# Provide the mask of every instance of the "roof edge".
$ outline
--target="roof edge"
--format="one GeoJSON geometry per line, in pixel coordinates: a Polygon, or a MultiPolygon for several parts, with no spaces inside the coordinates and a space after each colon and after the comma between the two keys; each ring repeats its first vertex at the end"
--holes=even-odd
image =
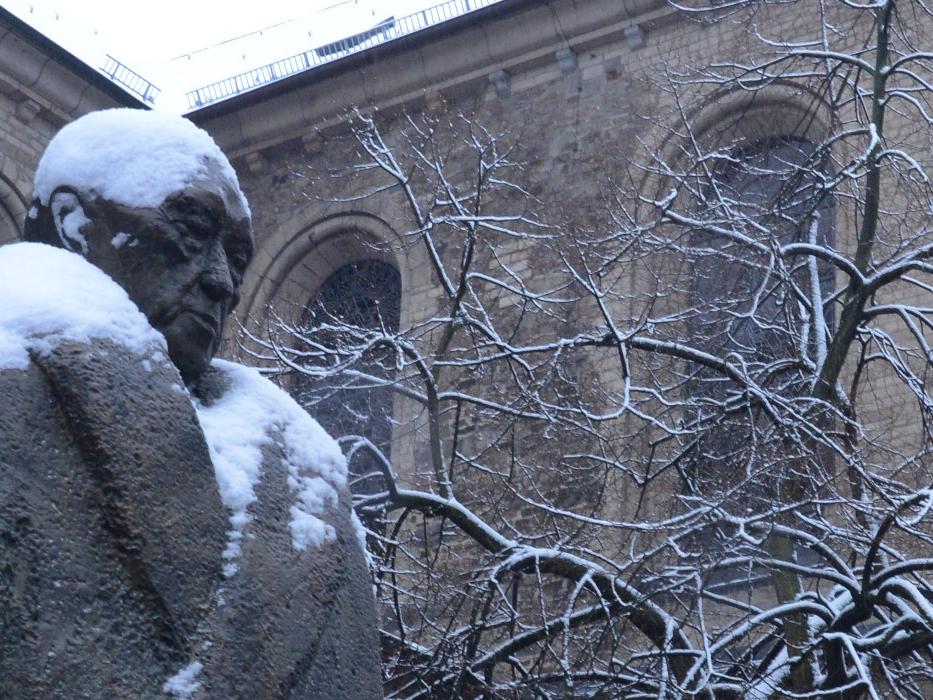
{"type": "MultiPolygon", "coordinates": [[[[0,7],[0,26],[6,27],[23,41],[53,60],[65,69],[92,86],[106,97],[123,106],[147,109],[151,108],[131,93],[122,88],[85,62],[22,20],[7,9],[0,7]]],[[[51,101],[50,95],[45,95],[39,84],[42,80],[37,80],[35,85],[27,85],[51,101]]]]}
{"type": "MultiPolygon", "coordinates": [[[[503,0],[497,3],[468,13],[324,64],[187,112],[185,116],[195,122],[201,124],[339,75],[371,66],[391,56],[424,47],[432,42],[457,33],[461,28],[510,16],[527,9],[553,5],[555,0],[503,0]]],[[[619,11],[631,19],[655,9],[660,4],[658,0],[617,0],[619,11]]]]}

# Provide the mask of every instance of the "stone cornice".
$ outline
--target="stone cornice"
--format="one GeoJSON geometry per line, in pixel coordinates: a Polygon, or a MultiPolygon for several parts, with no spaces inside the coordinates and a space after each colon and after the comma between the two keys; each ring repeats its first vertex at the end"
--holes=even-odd
{"type": "Polygon", "coordinates": [[[59,126],[93,110],[121,106],[145,108],[143,103],[111,82],[104,76],[0,7],[0,90],[24,105],[19,116],[32,118],[40,113],[52,123],[59,126]]]}
{"type": "Polygon", "coordinates": [[[237,157],[307,135],[310,130],[324,128],[343,119],[347,109],[353,106],[387,108],[424,98],[427,94],[476,80],[488,81],[494,74],[501,77],[526,65],[554,59],[555,52],[622,34],[638,22],[653,20],[669,11],[663,0],[506,0],[500,3],[397,40],[361,52],[193,112],[186,116],[208,130],[229,156],[237,157]]]}

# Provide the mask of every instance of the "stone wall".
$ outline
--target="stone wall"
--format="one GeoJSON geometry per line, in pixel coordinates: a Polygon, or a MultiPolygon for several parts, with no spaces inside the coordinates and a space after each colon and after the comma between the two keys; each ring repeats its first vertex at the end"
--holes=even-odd
{"type": "MultiPolygon", "coordinates": [[[[677,154],[670,131],[680,126],[670,85],[676,74],[733,57],[749,57],[762,50],[745,25],[728,17],[716,23],[700,23],[660,1],[560,0],[544,3],[508,0],[407,39],[359,54],[191,114],[233,158],[253,210],[258,242],[256,261],[245,284],[241,315],[247,325],[262,327],[272,303],[307,304],[324,277],[343,263],[372,253],[365,241],[386,241],[402,276],[402,326],[408,326],[438,311],[439,286],[422,247],[401,245],[412,223],[403,199],[391,193],[357,200],[367,180],[355,180],[358,191],[347,191],[347,181],[327,178],[329,172],[357,161],[345,118],[352,107],[376,114],[391,139],[404,127],[404,113],[467,113],[520,145],[520,158],[527,163],[522,182],[552,215],[578,226],[606,226],[605,199],[612,191],[611,180],[649,152],[677,154]]],[[[750,99],[744,94],[723,94],[710,84],[680,90],[693,124],[710,138],[820,137],[834,117],[820,95],[796,87],[790,82],[750,99]]],[[[754,20],[773,36],[793,37],[811,31],[818,18],[800,12],[800,3],[791,7],[763,6],[754,20]]],[[[916,426],[898,425],[897,405],[905,399],[897,383],[878,379],[888,390],[875,389],[878,400],[869,421],[874,427],[916,435],[916,426]]],[[[555,262],[525,241],[517,241],[497,252],[514,270],[531,272],[540,283],[555,262]]],[[[837,239],[845,248],[852,245],[856,224],[840,206],[837,239]]],[[[892,114],[887,133],[916,139],[916,128],[892,114]]],[[[632,271],[632,291],[654,294],[652,275],[632,271]]],[[[660,184],[646,176],[642,189],[648,194],[660,184]]],[[[399,438],[394,449],[407,450],[408,439],[399,438]]],[[[597,362],[590,373],[602,375],[597,362]]]]}
{"type": "MultiPolygon", "coordinates": [[[[353,107],[381,114],[383,128],[391,132],[404,123],[403,113],[438,112],[465,113],[520,145],[528,189],[548,207],[578,225],[600,221],[611,179],[648,148],[670,148],[668,127],[674,126],[671,96],[665,92],[665,71],[705,65],[722,56],[724,46],[737,53],[747,28],[729,23],[703,25],[672,11],[663,0],[570,2],[564,0],[542,3],[509,0],[392,45],[385,45],[189,114],[191,119],[208,130],[232,159],[252,205],[257,236],[257,258],[244,286],[242,313],[259,320],[271,300],[312,294],[325,271],[360,254],[347,237],[347,251],[332,242],[340,231],[361,230],[378,239],[397,241],[410,225],[402,200],[391,195],[347,203],[346,181],[308,180],[309,172],[320,175],[354,162],[354,147],[347,135],[346,118],[353,107]],[[320,255],[320,241],[331,241],[320,255]]],[[[775,118],[774,103],[752,110],[740,98],[719,97],[708,105],[703,117],[714,129],[718,121],[739,113],[755,126],[746,127],[749,136],[793,130],[792,118],[775,118]]],[[[402,271],[406,309],[412,319],[431,308],[436,288],[418,251],[410,248],[398,263],[402,271]]],[[[812,97],[789,89],[776,96],[794,116],[812,108],[812,97]]],[[[811,18],[789,15],[780,19],[787,25],[809,26],[811,18]]],[[[504,253],[517,265],[530,265],[521,249],[504,253]]]]}

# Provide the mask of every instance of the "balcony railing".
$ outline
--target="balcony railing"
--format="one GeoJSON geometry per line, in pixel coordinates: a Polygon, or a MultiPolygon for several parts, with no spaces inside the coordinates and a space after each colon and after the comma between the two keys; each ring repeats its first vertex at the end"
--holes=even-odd
{"type": "Polygon", "coordinates": [[[450,0],[443,3],[398,19],[391,17],[364,31],[335,41],[208,85],[186,93],[190,108],[197,108],[214,103],[281,79],[413,33],[476,10],[495,4],[502,0],[450,0]]]}
{"type": "Polygon", "coordinates": [[[153,84],[108,54],[104,67],[99,69],[112,80],[147,102],[153,103],[156,97],[160,94],[161,90],[153,84]]]}

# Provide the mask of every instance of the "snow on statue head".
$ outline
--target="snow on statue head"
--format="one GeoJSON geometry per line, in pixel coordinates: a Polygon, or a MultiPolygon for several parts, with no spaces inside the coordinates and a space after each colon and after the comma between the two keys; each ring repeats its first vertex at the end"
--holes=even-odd
{"type": "Polygon", "coordinates": [[[186,119],[153,111],[117,109],[93,112],[64,127],[50,142],[37,168],[33,203],[25,227],[25,240],[54,244],[82,255],[121,285],[154,327],[166,337],[170,357],[189,385],[207,368],[219,342],[226,317],[238,302],[241,280],[253,253],[250,212],[231,165],[209,135],[186,119]]]}

